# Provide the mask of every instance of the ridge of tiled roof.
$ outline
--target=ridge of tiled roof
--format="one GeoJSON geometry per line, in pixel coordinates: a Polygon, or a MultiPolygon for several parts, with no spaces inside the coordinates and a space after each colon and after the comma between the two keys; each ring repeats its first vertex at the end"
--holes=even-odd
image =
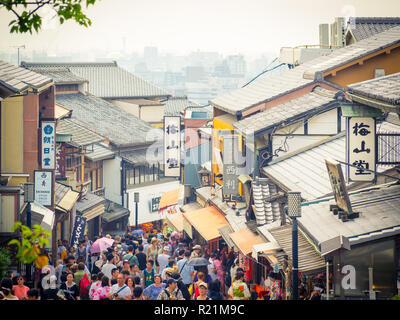
{"type": "Polygon", "coordinates": [[[361,40],[372,36],[376,34],[387,30],[393,27],[400,25],[400,17],[352,17],[349,21],[351,23],[349,28],[348,26],[348,31],[353,35],[356,41],[360,41],[361,40]]]}

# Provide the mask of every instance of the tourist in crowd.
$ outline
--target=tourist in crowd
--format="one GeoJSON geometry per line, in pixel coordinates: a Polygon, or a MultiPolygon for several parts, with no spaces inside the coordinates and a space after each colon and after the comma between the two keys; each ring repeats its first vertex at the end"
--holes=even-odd
{"type": "Polygon", "coordinates": [[[146,265],[146,269],[143,271],[143,275],[142,279],[143,287],[146,288],[150,285],[154,283],[154,274],[155,276],[154,264],[153,260],[148,260],[146,265]]]}
{"type": "Polygon", "coordinates": [[[24,285],[25,281],[24,277],[21,275],[17,277],[17,285],[15,285],[13,286],[13,290],[15,295],[18,299],[22,299],[27,297],[27,292],[29,291],[29,287],[28,287],[24,285]]]}
{"type": "Polygon", "coordinates": [[[60,289],[64,298],[64,300],[80,300],[79,292],[79,288],[77,284],[73,281],[74,279],[74,274],[71,272],[67,274],[67,281],[61,284],[60,289]]]}
{"type": "Polygon", "coordinates": [[[207,284],[203,282],[200,282],[198,285],[199,291],[199,295],[193,300],[212,300],[208,295],[207,297],[208,288],[207,284]]]}
{"type": "Polygon", "coordinates": [[[244,274],[242,271],[238,271],[236,275],[235,276],[235,280],[232,284],[228,291],[228,296],[229,300],[249,300],[249,299],[251,295],[247,285],[244,281],[244,274]]]}
{"type": "Polygon", "coordinates": [[[177,282],[175,279],[171,278],[167,281],[166,287],[167,288],[163,289],[157,298],[157,300],[185,300],[183,297],[182,293],[177,286],[177,282]]]}
{"type": "Polygon", "coordinates": [[[101,272],[100,273],[93,275],[92,279],[92,283],[89,292],[89,299],[92,300],[93,300],[93,294],[101,287],[102,283],[101,278],[102,280],[103,275],[101,272]]]}
{"type": "Polygon", "coordinates": [[[156,300],[158,296],[161,292],[166,286],[167,285],[163,283],[160,275],[159,274],[155,274],[157,275],[154,275],[154,283],[153,283],[145,288],[143,291],[143,293],[148,300],[156,300]]]}
{"type": "Polygon", "coordinates": [[[111,287],[110,286],[110,281],[108,277],[104,275],[103,276],[101,279],[101,284],[100,288],[92,294],[93,300],[101,300],[105,298],[109,299],[108,298],[108,295],[110,291],[111,287]]]}
{"type": "Polygon", "coordinates": [[[12,279],[8,278],[3,278],[0,284],[0,300],[19,300],[17,296],[14,295],[13,288],[13,284],[12,279]]]}
{"type": "Polygon", "coordinates": [[[219,280],[217,279],[211,282],[208,288],[207,296],[211,298],[213,300],[224,300],[224,296],[221,291],[221,285],[219,280]]]}

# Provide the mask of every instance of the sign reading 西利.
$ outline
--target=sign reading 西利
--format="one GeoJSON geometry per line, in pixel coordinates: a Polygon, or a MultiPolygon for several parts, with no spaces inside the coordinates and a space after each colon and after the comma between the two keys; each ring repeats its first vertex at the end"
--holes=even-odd
{"type": "Polygon", "coordinates": [[[223,140],[223,193],[224,197],[227,196],[236,196],[238,193],[238,182],[237,178],[239,175],[239,169],[238,165],[235,160],[238,159],[239,147],[238,143],[239,141],[238,136],[225,136],[223,140]]]}
{"type": "Polygon", "coordinates": [[[34,181],[35,197],[35,201],[45,206],[49,207],[53,206],[53,171],[42,171],[38,170],[34,172],[34,181]]]}
{"type": "Polygon", "coordinates": [[[42,121],[41,126],[42,124],[41,131],[41,165],[42,169],[55,169],[55,162],[56,144],[55,121],[42,121]]]}
{"type": "Polygon", "coordinates": [[[375,178],[375,173],[369,171],[365,171],[365,169],[374,171],[376,166],[376,135],[375,118],[369,117],[349,117],[347,121],[347,162],[355,167],[348,166],[348,175],[349,181],[373,181],[375,178]]]}
{"type": "Polygon", "coordinates": [[[164,159],[165,177],[180,177],[180,167],[181,157],[180,140],[181,136],[180,127],[181,120],[180,116],[164,116],[164,159]]]}
{"type": "Polygon", "coordinates": [[[154,212],[158,211],[159,210],[159,206],[161,198],[162,197],[155,197],[157,198],[152,198],[151,201],[151,211],[154,212]]]}
{"type": "Polygon", "coordinates": [[[73,246],[77,247],[79,245],[79,241],[83,239],[84,238],[84,234],[86,222],[87,218],[85,217],[80,216],[76,216],[75,218],[75,222],[73,232],[72,232],[70,245],[71,247],[73,246]]]}

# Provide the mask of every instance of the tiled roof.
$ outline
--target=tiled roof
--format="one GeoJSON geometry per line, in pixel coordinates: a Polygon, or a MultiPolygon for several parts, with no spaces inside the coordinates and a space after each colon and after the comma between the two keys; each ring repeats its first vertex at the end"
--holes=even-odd
{"type": "Polygon", "coordinates": [[[45,68],[37,67],[39,68],[37,68],[33,67],[28,69],[37,73],[41,74],[53,79],[56,84],[69,83],[81,83],[89,81],[77,75],[76,75],[69,70],[69,68],[63,67],[45,68]]]}
{"type": "Polygon", "coordinates": [[[329,71],[362,58],[382,49],[389,47],[400,42],[400,26],[396,26],[384,32],[379,33],[374,36],[357,42],[348,46],[334,50],[331,54],[323,56],[317,58],[306,62],[295,68],[250,84],[248,86],[220,95],[210,101],[213,106],[232,114],[237,114],[252,107],[271,100],[286,94],[300,89],[314,82],[323,80],[323,74],[329,71]]]}
{"type": "Polygon", "coordinates": [[[261,130],[265,130],[269,127],[275,126],[283,122],[287,122],[291,118],[300,116],[313,111],[318,112],[326,108],[327,105],[335,101],[334,97],[336,93],[318,86],[312,90],[313,91],[300,97],[278,105],[271,108],[248,117],[233,124],[234,128],[246,135],[252,133],[256,133],[261,130]]]}
{"type": "Polygon", "coordinates": [[[133,74],[118,66],[116,62],[110,63],[44,63],[22,62],[21,65],[28,68],[44,68],[65,67],[69,69],[72,73],[89,81],[89,92],[92,94],[102,98],[135,98],[160,97],[171,96],[168,92],[133,74]]]}
{"type": "Polygon", "coordinates": [[[118,204],[109,200],[106,200],[106,204],[105,207],[106,209],[102,215],[102,220],[104,220],[104,222],[109,223],[121,218],[129,215],[130,213],[129,209],[125,208],[118,204]]]}
{"type": "Polygon", "coordinates": [[[77,212],[82,214],[86,211],[98,205],[104,203],[105,205],[106,201],[107,200],[103,198],[92,193],[88,192],[85,196],[78,201],[76,203],[76,208],[77,212]]]}
{"type": "Polygon", "coordinates": [[[184,97],[171,97],[167,100],[165,100],[161,101],[165,104],[164,111],[164,115],[167,116],[180,116],[182,111],[186,109],[187,107],[192,106],[198,106],[198,104],[189,100],[186,96],[182,96],[184,97]]]}
{"type": "Polygon", "coordinates": [[[263,178],[259,178],[252,182],[253,198],[255,209],[255,213],[257,225],[269,224],[280,219],[280,210],[279,203],[275,201],[273,202],[266,202],[265,199],[269,197],[273,196],[277,194],[277,187],[273,184],[268,183],[267,179],[263,178]]]}
{"type": "Polygon", "coordinates": [[[310,84],[315,80],[311,79],[304,79],[303,74],[306,69],[302,65],[295,68],[278,74],[271,75],[270,77],[254,82],[245,87],[220,95],[210,101],[213,106],[232,114],[245,110],[274,98],[285,94],[310,84]]]}
{"type": "Polygon", "coordinates": [[[162,157],[164,156],[160,155],[159,159],[156,159],[156,155],[151,154],[151,150],[145,149],[137,149],[139,150],[124,151],[119,154],[121,157],[135,165],[155,164],[158,162],[162,163],[161,162],[163,161],[162,157]],[[148,150],[149,152],[149,157],[147,154],[148,150]]]}
{"type": "Polygon", "coordinates": [[[390,75],[373,79],[350,85],[348,87],[349,92],[385,102],[395,105],[400,105],[400,73],[396,73],[390,75]]]}
{"type": "Polygon", "coordinates": [[[63,198],[70,189],[71,191],[71,187],[64,185],[60,183],[56,182],[55,185],[55,204],[58,204],[63,198]]]}
{"type": "Polygon", "coordinates": [[[109,149],[105,146],[101,144],[94,144],[93,147],[93,151],[90,151],[90,150],[85,153],[85,157],[92,161],[97,161],[114,158],[115,154],[114,152],[109,149]]]}
{"type": "MultiPolygon", "coordinates": [[[[332,193],[332,190],[325,162],[325,159],[330,158],[339,161],[346,162],[346,143],[345,132],[342,133],[323,142],[311,146],[306,150],[301,152],[297,151],[292,154],[288,154],[279,158],[263,168],[263,172],[272,179],[280,182],[279,186],[285,186],[288,190],[292,190],[300,191],[304,199],[309,200],[320,198],[328,194],[332,193]]],[[[377,132],[400,132],[400,127],[384,121],[382,124],[377,124],[377,132]]],[[[388,166],[377,165],[377,171],[382,172],[392,167],[388,166]]]]}
{"type": "Polygon", "coordinates": [[[107,138],[116,145],[133,145],[150,143],[153,141],[147,141],[147,135],[150,130],[158,130],[144,121],[139,119],[108,102],[102,99],[92,95],[85,95],[78,93],[76,94],[66,94],[56,95],[56,102],[61,105],[73,110],[72,114],[72,118],[75,122],[80,124],[107,138]]]}
{"type": "Polygon", "coordinates": [[[29,88],[38,89],[42,87],[47,84],[52,82],[52,79],[48,77],[24,68],[9,64],[0,60],[0,85],[4,86],[8,89],[16,93],[23,92],[29,88]]]}
{"type": "Polygon", "coordinates": [[[400,185],[381,185],[361,192],[357,191],[349,194],[350,200],[354,212],[359,212],[359,217],[349,221],[344,222],[331,212],[329,206],[335,201],[324,201],[319,203],[306,205],[302,205],[302,217],[298,218],[299,224],[303,230],[307,232],[314,241],[318,245],[337,236],[342,235],[349,238],[351,244],[359,243],[363,241],[369,241],[386,235],[386,231],[400,233],[400,212],[398,209],[400,206],[400,185]]]}
{"type": "Polygon", "coordinates": [[[68,134],[72,135],[72,143],[73,143],[79,146],[84,146],[103,141],[105,140],[105,138],[97,134],[91,130],[78,123],[75,119],[68,119],[67,118],[58,120],[57,124],[56,129],[57,134],[68,134]]]}
{"type": "Polygon", "coordinates": [[[351,22],[355,24],[349,27],[349,30],[354,37],[356,41],[361,41],[359,40],[365,39],[374,35],[378,33],[383,32],[389,29],[400,25],[400,17],[353,17],[351,22]]]}

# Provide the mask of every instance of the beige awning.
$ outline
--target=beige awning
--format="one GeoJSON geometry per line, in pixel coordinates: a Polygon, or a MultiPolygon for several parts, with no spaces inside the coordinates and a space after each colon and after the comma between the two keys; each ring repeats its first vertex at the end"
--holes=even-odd
{"type": "Polygon", "coordinates": [[[178,187],[180,188],[163,193],[160,200],[159,206],[159,210],[175,205],[179,204],[178,203],[179,198],[182,196],[183,187],[178,187]]]}
{"type": "Polygon", "coordinates": [[[54,224],[55,219],[55,215],[53,211],[43,206],[39,203],[35,202],[31,202],[31,211],[39,214],[43,216],[40,225],[42,227],[48,232],[52,233],[52,231],[54,224]]]}
{"type": "Polygon", "coordinates": [[[87,218],[87,222],[88,221],[98,216],[103,214],[105,210],[105,205],[103,204],[101,204],[85,212],[82,216],[83,217],[87,218]]]}
{"type": "Polygon", "coordinates": [[[228,225],[218,229],[224,241],[225,241],[229,248],[233,248],[234,246],[234,244],[231,238],[230,239],[230,234],[234,233],[233,232],[232,228],[228,225]]]}
{"type": "Polygon", "coordinates": [[[167,222],[171,228],[177,231],[178,232],[182,232],[184,229],[184,219],[183,215],[178,213],[179,214],[167,215],[166,218],[167,222]]]}
{"type": "Polygon", "coordinates": [[[70,211],[75,204],[79,197],[79,192],[77,192],[72,190],[68,190],[68,191],[57,205],[57,209],[60,208],[65,211],[70,211]]]}
{"type": "Polygon", "coordinates": [[[240,230],[232,233],[231,232],[230,236],[236,247],[245,255],[252,253],[254,244],[255,245],[265,243],[265,240],[258,235],[254,234],[251,230],[246,227],[246,228],[240,230]]]}
{"type": "Polygon", "coordinates": [[[230,224],[228,222],[225,218],[215,207],[211,206],[205,208],[189,212],[185,212],[183,215],[188,221],[200,234],[206,241],[209,241],[221,237],[219,229],[230,224]]]}

